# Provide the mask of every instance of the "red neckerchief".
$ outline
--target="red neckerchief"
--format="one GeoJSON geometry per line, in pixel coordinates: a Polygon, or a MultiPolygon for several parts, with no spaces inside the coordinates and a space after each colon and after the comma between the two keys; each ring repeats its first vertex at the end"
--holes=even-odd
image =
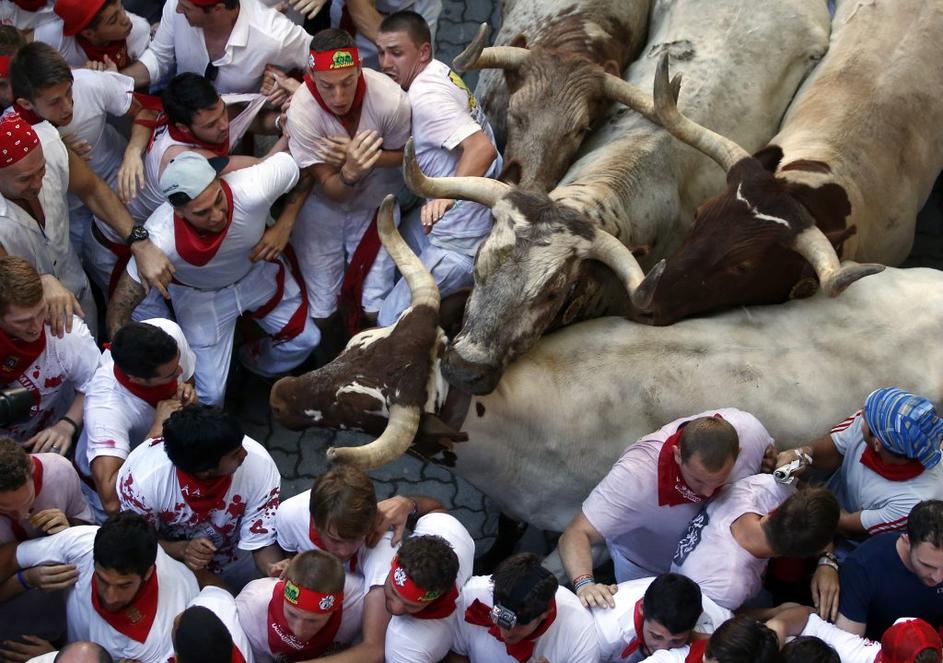
{"type": "Polygon", "coordinates": [[[689,652],[685,659],[685,663],[703,663],[706,650],[709,640],[707,639],[703,639],[690,642],[689,652]]]}
{"type": "Polygon", "coordinates": [[[456,602],[459,595],[458,588],[453,584],[452,588],[447,593],[430,603],[418,613],[413,613],[411,616],[417,619],[427,620],[440,619],[450,616],[456,610],[456,602]]]}
{"type": "Polygon", "coordinates": [[[36,12],[45,7],[47,3],[46,0],[13,0],[14,4],[26,11],[32,12],[36,12]]]}
{"type": "MultiPolygon", "coordinates": [[[[43,467],[41,462],[37,456],[31,454],[31,458],[33,469],[32,474],[32,478],[34,485],[34,499],[39,497],[42,490],[43,482],[43,467]]],[[[5,516],[10,522],[11,530],[16,541],[21,542],[28,540],[30,537],[19,521],[5,516]]]]}
{"type": "Polygon", "coordinates": [[[227,156],[230,150],[230,140],[219,143],[210,143],[197,138],[189,129],[181,128],[165,119],[166,126],[171,137],[175,140],[190,145],[210,151],[216,156],[221,157],[227,156]]]}
{"type": "Polygon", "coordinates": [[[871,447],[867,446],[860,459],[860,463],[869,468],[884,478],[893,481],[906,481],[916,477],[923,473],[925,469],[921,462],[915,460],[911,460],[906,463],[900,464],[893,464],[887,463],[881,459],[879,455],[873,451],[871,447]]]}
{"type": "Polygon", "coordinates": [[[283,656],[290,662],[318,657],[332,645],[342,620],[343,605],[333,612],[328,620],[312,639],[302,642],[296,638],[288,625],[284,615],[284,581],[279,581],[274,588],[272,598],[269,602],[267,620],[268,643],[271,654],[276,658],[283,656]]]}
{"type": "Polygon", "coordinates": [[[175,241],[177,252],[182,259],[195,266],[204,266],[215,256],[228,233],[232,223],[233,213],[233,197],[231,188],[225,180],[220,178],[219,181],[226,198],[228,207],[226,225],[221,231],[214,233],[203,232],[197,229],[175,212],[173,217],[175,241]]]}
{"type": "Polygon", "coordinates": [[[177,379],[164,384],[153,386],[145,386],[131,382],[130,378],[114,363],[113,372],[116,379],[122,386],[135,396],[148,403],[150,406],[155,408],[160,401],[169,399],[175,396],[178,388],[178,384],[177,379]]]}
{"type": "Polygon", "coordinates": [[[25,342],[19,339],[14,339],[0,329],[0,384],[7,384],[19,379],[46,348],[46,336],[45,327],[43,327],[39,337],[33,342],[25,342]]]}
{"type": "Polygon", "coordinates": [[[17,102],[13,102],[13,107],[14,111],[19,114],[21,118],[30,124],[31,126],[35,126],[45,121],[45,119],[41,117],[33,111],[20,106],[17,102]]]}
{"type": "Polygon", "coordinates": [[[639,599],[635,605],[633,617],[635,632],[635,637],[628,644],[621,654],[621,658],[627,658],[641,647],[647,647],[644,641],[644,634],[643,629],[644,619],[642,609],[644,599],[639,599]]]}
{"type": "Polygon", "coordinates": [[[233,475],[230,474],[206,480],[200,479],[175,467],[175,471],[183,498],[186,503],[196,515],[198,522],[205,520],[210,511],[226,508],[225,497],[233,481],[233,475]]]}
{"type": "Polygon", "coordinates": [[[101,605],[97,589],[97,577],[93,574],[91,586],[92,604],[96,612],[114,629],[125,636],[143,644],[146,640],[156,616],[159,595],[157,573],[155,566],[150,578],[145,582],[135,598],[128,607],[116,613],[109,612],[101,605]]]}
{"type": "MultiPolygon", "coordinates": [[[[320,551],[328,552],[322,541],[317,530],[312,517],[309,517],[309,539],[320,551]]],[[[357,554],[354,554],[349,561],[349,569],[351,573],[356,573],[357,569],[357,554]]]]}
{"type": "Polygon", "coordinates": [[[674,450],[678,445],[686,422],[679,426],[676,432],[666,440],[659,454],[658,461],[658,506],[673,506],[691,503],[701,503],[710,496],[701,496],[687,486],[680,472],[680,468],[674,458],[674,450]]]}
{"type": "Polygon", "coordinates": [[[344,115],[339,115],[333,112],[325,102],[319,92],[315,83],[309,74],[305,74],[304,81],[308,89],[314,98],[323,110],[336,118],[340,122],[351,138],[355,135],[366,90],[366,83],[362,72],[359,77],[354,99],[350,108],[344,115]]]}
{"type": "MultiPolygon", "coordinates": [[[[515,644],[506,644],[506,653],[521,663],[525,663],[532,657],[536,642],[548,629],[554,621],[557,613],[555,599],[552,597],[548,615],[541,624],[530,636],[515,644]]],[[[474,625],[488,627],[490,635],[500,641],[504,642],[500,634],[500,630],[491,620],[491,607],[484,604],[478,598],[465,610],[465,621],[474,625]]]]}
{"type": "Polygon", "coordinates": [[[96,62],[103,62],[106,55],[117,65],[118,69],[126,67],[130,62],[126,39],[113,41],[103,46],[96,46],[80,34],[74,35],[78,44],[89,60],[96,62]]]}
{"type": "Polygon", "coordinates": [[[375,261],[381,246],[377,225],[377,212],[375,212],[373,218],[358,245],[345,272],[338,298],[338,309],[345,328],[351,336],[359,332],[363,318],[362,299],[364,283],[375,261]]]}

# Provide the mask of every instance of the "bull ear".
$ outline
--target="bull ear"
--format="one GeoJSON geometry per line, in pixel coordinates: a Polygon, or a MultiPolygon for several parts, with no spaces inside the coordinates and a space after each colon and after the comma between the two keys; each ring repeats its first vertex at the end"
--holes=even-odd
{"type": "Polygon", "coordinates": [[[506,163],[498,179],[503,182],[514,185],[519,185],[522,175],[521,164],[515,160],[511,160],[506,163]]]}
{"type": "Polygon", "coordinates": [[[618,62],[614,60],[607,60],[602,66],[604,72],[617,78],[621,77],[621,73],[618,62]]]}
{"type": "Polygon", "coordinates": [[[779,146],[773,145],[768,145],[757,152],[752,156],[761,163],[764,169],[771,173],[775,173],[783,157],[783,150],[779,146]]]}
{"type": "Polygon", "coordinates": [[[527,39],[526,35],[522,33],[518,33],[509,43],[510,46],[518,48],[527,48],[527,39]]]}

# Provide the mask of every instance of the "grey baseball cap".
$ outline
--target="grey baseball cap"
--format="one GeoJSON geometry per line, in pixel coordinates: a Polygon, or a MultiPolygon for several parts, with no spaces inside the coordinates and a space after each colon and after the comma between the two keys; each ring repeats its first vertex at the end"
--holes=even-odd
{"type": "Polygon", "coordinates": [[[180,154],[169,162],[159,180],[159,186],[163,195],[175,206],[182,206],[199,196],[218,176],[221,171],[225,168],[229,161],[228,157],[216,157],[209,159],[195,152],[188,151],[180,154]]]}

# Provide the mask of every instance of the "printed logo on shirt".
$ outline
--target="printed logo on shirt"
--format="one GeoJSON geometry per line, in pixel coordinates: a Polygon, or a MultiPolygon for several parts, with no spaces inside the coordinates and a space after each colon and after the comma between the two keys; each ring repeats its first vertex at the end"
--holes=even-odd
{"type": "Polygon", "coordinates": [[[332,55],[331,69],[345,68],[354,66],[354,60],[352,54],[348,51],[337,51],[332,55]]]}
{"type": "Polygon", "coordinates": [[[696,548],[699,544],[701,539],[703,530],[709,523],[709,516],[704,508],[691,521],[686,532],[679,542],[676,552],[673,558],[673,563],[677,566],[681,566],[687,558],[696,548]]]}
{"type": "Polygon", "coordinates": [[[449,80],[465,93],[468,99],[468,106],[470,112],[478,106],[477,100],[462,78],[455,72],[450,69],[448,75],[449,80]]]}

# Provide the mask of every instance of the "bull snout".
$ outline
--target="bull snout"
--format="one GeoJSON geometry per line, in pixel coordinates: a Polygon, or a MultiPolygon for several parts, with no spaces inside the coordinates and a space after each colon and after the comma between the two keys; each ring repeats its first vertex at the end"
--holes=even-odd
{"type": "Polygon", "coordinates": [[[291,400],[289,395],[293,384],[298,380],[293,377],[285,377],[278,380],[271,388],[269,401],[271,410],[276,420],[285,427],[294,430],[298,430],[304,427],[304,425],[297,413],[293,412],[291,405],[291,400]]]}
{"type": "Polygon", "coordinates": [[[466,360],[454,347],[450,346],[444,354],[442,366],[443,374],[447,381],[454,386],[467,391],[475,395],[485,395],[494,391],[502,375],[502,366],[470,361],[466,360]]]}

